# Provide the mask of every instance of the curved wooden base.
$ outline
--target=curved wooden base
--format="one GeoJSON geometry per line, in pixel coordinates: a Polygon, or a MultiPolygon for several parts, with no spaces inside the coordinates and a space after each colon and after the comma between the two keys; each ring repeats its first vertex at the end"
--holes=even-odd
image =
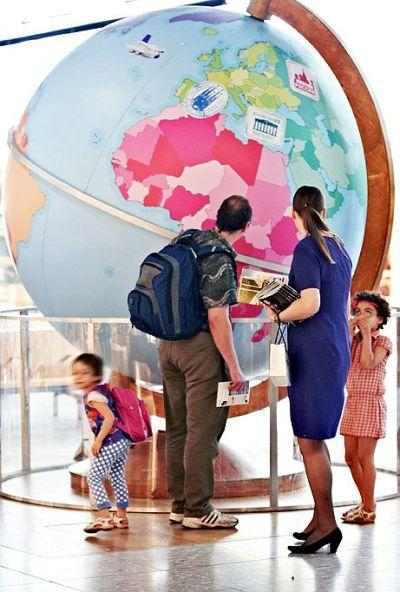
{"type": "MultiPolygon", "coordinates": [[[[221,443],[220,452],[215,464],[215,497],[223,498],[268,495],[269,491],[269,482],[267,466],[267,456],[262,464],[254,462],[254,451],[242,444],[233,450],[221,443]]],[[[164,499],[168,498],[165,464],[165,435],[164,431],[158,431],[151,440],[141,443],[130,449],[127,465],[126,473],[129,495],[136,498],[149,498],[164,499]]],[[[279,492],[286,492],[300,488],[305,485],[305,475],[303,471],[298,470],[294,461],[288,467],[287,474],[279,476],[279,492]]],[[[70,466],[71,486],[75,491],[88,492],[88,488],[86,476],[89,468],[89,460],[85,460],[70,466]]],[[[106,488],[111,493],[110,485],[106,481],[106,488]]]]}

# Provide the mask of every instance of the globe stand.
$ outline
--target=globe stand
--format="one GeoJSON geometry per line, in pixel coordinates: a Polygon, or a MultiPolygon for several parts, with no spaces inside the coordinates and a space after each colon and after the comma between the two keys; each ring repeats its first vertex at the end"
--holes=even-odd
{"type": "Polygon", "coordinates": [[[254,18],[261,20],[267,20],[269,13],[268,11],[270,0],[251,0],[247,9],[247,12],[254,18]]]}

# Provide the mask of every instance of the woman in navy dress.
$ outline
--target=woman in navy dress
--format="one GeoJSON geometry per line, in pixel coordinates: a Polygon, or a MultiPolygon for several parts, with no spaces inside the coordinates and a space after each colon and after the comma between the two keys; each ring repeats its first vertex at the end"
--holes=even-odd
{"type": "Polygon", "coordinates": [[[335,552],[342,538],[341,532],[336,523],[332,503],[332,477],[329,453],[324,440],[335,437],[343,406],[345,384],[350,365],[350,354],[348,324],[348,305],[351,277],[351,261],[341,240],[331,232],[325,222],[325,211],[323,195],[318,188],[303,186],[298,189],[293,200],[293,217],[297,230],[303,237],[295,248],[288,282],[302,295],[299,299],[278,315],[268,312],[274,321],[289,323],[296,321],[303,322],[288,326],[288,351],[292,385],[288,388],[291,420],[295,436],[297,436],[314,502],[313,518],[303,532],[294,533],[295,538],[306,541],[302,545],[288,547],[294,553],[313,553],[326,544],[330,544],[330,551],[335,552]]]}

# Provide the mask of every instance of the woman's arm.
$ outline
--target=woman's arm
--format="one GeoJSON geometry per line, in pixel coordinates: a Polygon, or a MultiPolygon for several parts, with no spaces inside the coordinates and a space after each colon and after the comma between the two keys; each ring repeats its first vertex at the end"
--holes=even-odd
{"type": "Polygon", "coordinates": [[[294,302],[286,309],[279,314],[280,319],[284,322],[290,322],[307,319],[317,313],[320,307],[321,266],[319,256],[316,252],[306,240],[301,240],[295,248],[291,269],[291,274],[294,281],[293,285],[300,294],[300,298],[294,302]]]}
{"type": "MultiPolygon", "coordinates": [[[[318,288],[308,288],[300,292],[300,298],[292,303],[291,305],[279,314],[279,320],[285,323],[293,322],[293,321],[306,319],[317,313],[320,307],[320,292],[318,288]]],[[[266,306],[268,316],[272,321],[276,320],[276,314],[270,307],[266,306]]]]}

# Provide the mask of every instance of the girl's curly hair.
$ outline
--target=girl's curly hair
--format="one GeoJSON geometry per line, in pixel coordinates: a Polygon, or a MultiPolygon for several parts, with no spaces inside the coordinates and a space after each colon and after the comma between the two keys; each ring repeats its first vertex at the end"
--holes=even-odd
{"type": "Polygon", "coordinates": [[[376,307],[378,316],[382,318],[382,322],[379,326],[380,330],[385,324],[386,326],[388,320],[391,315],[390,306],[386,299],[379,294],[381,293],[370,291],[361,291],[354,296],[351,305],[351,311],[354,315],[354,311],[357,306],[358,302],[364,301],[365,302],[369,302],[376,307]]]}

